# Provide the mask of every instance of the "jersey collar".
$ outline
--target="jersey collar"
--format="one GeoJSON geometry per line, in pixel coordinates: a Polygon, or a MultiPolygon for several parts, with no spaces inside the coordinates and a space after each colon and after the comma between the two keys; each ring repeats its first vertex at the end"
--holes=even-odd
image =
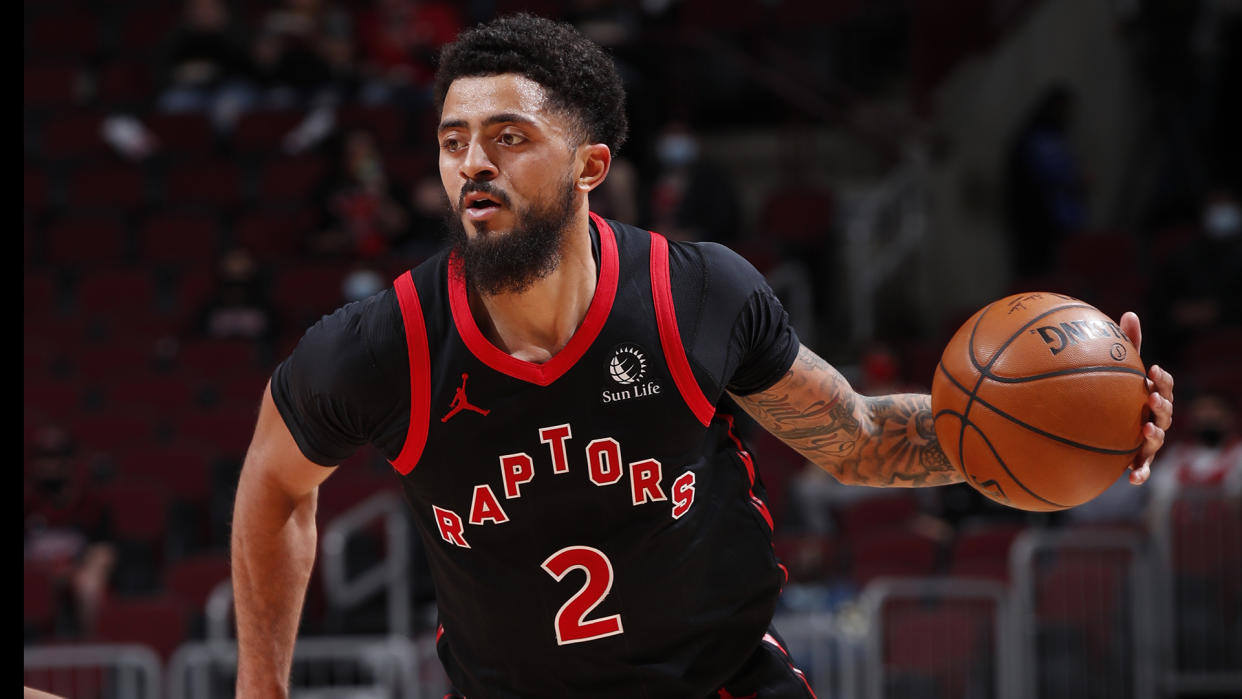
{"type": "Polygon", "coordinates": [[[490,368],[520,380],[542,386],[550,385],[575,364],[595,340],[605,323],[615,298],[619,275],[618,251],[614,233],[603,218],[591,212],[590,219],[598,232],[600,249],[598,281],[591,303],[582,323],[566,345],[549,360],[541,364],[515,358],[496,347],[480,331],[470,310],[465,280],[460,269],[460,259],[452,254],[449,259],[448,287],[451,312],[458,332],[472,354],[490,368]]]}

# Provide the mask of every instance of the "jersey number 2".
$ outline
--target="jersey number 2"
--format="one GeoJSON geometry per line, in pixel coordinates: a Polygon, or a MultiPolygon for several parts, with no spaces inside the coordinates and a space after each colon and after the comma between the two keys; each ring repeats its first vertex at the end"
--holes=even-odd
{"type": "Polygon", "coordinates": [[[613,571],[611,562],[600,550],[586,546],[571,546],[559,550],[542,563],[542,568],[559,582],[573,569],[582,569],[586,575],[586,582],[557,612],[554,624],[558,645],[563,645],[594,640],[623,633],[623,625],[619,614],[588,621],[584,619],[609,593],[613,583],[613,571]]]}

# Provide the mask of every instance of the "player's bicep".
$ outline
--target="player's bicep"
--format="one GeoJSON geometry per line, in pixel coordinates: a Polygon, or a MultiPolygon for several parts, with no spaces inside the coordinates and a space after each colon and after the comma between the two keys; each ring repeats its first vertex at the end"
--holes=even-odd
{"type": "Polygon", "coordinates": [[[840,462],[854,453],[863,434],[861,421],[866,419],[862,399],[836,369],[805,346],[800,346],[796,359],[784,376],[769,388],[749,395],[733,395],[734,400],[764,428],[809,459],[840,478],[840,462]]]}
{"type": "Polygon", "coordinates": [[[273,400],[270,382],[263,395],[255,432],[246,456],[241,476],[242,486],[250,484],[274,490],[295,502],[308,496],[336,469],[315,463],[306,457],[292,435],[273,400]]]}

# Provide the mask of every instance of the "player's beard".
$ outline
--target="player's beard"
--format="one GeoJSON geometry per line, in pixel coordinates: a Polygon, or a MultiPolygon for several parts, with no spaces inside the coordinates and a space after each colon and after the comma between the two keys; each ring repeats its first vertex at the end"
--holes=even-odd
{"type": "MultiPolygon", "coordinates": [[[[473,291],[485,295],[521,293],[555,270],[560,262],[562,247],[572,216],[574,188],[570,177],[560,187],[559,195],[514,211],[514,227],[510,230],[499,234],[487,231],[485,224],[478,227],[478,232],[473,239],[467,235],[461,215],[461,207],[451,208],[447,216],[447,232],[454,253],[460,260],[464,278],[473,291]]],[[[511,205],[508,196],[487,182],[467,184],[460,196],[476,191],[492,195],[506,206],[511,205]]]]}

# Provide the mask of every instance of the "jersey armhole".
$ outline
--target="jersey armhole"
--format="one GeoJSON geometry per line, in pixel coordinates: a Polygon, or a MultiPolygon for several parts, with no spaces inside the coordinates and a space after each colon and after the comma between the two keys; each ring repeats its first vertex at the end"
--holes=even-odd
{"type": "Polygon", "coordinates": [[[704,394],[694,375],[681,339],[672,296],[667,238],[649,231],[651,237],[650,270],[653,299],[662,350],[675,384],[688,407],[701,424],[708,427],[715,413],[715,407],[704,394]]]}
{"type": "Polygon", "coordinates": [[[391,464],[402,475],[408,475],[418,463],[427,440],[430,411],[430,361],[425,323],[420,301],[410,270],[395,279],[394,286],[404,325],[410,372],[410,407],[407,433],[401,451],[391,464]]]}

